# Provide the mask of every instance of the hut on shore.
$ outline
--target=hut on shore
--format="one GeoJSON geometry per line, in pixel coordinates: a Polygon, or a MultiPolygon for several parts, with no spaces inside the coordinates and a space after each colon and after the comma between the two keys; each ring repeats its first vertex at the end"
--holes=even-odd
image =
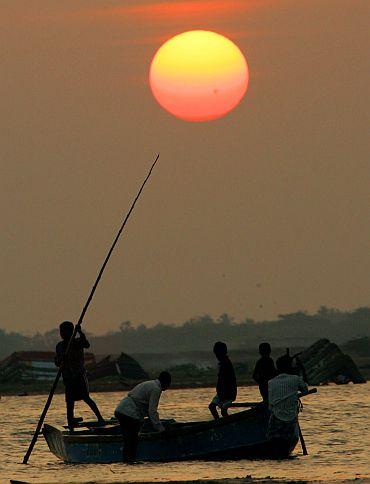
{"type": "Polygon", "coordinates": [[[339,384],[343,384],[351,382],[356,383],[366,383],[365,379],[360,372],[353,360],[349,355],[344,354],[338,346],[327,339],[320,339],[308,348],[301,354],[300,359],[306,372],[309,385],[318,385],[333,382],[339,384]]]}
{"type": "MultiPolygon", "coordinates": [[[[58,369],[55,365],[55,352],[37,351],[21,351],[19,352],[15,352],[0,362],[0,381],[51,381],[55,379],[58,369]]],[[[90,353],[85,353],[85,364],[89,366],[93,365],[95,362],[94,354],[90,353]]]]}
{"type": "Polygon", "coordinates": [[[106,356],[95,364],[88,368],[88,377],[90,381],[92,381],[106,377],[118,376],[124,380],[140,381],[148,378],[148,375],[145,371],[135,359],[125,353],[121,353],[119,356],[111,355],[106,356]]]}

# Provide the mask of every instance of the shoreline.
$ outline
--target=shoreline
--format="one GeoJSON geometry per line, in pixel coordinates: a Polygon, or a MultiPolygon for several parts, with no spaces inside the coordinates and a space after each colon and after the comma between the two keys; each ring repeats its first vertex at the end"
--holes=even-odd
{"type": "MultiPolygon", "coordinates": [[[[349,479],[336,479],[325,480],[289,479],[272,478],[269,476],[261,478],[253,478],[251,475],[244,478],[233,478],[211,479],[187,480],[159,481],[88,481],[64,481],[63,484],[256,484],[306,484],[313,483],[317,484],[321,483],[326,484],[342,484],[347,483],[370,484],[370,477],[357,477],[349,479]]],[[[57,482],[47,481],[43,482],[15,480],[10,480],[10,484],[60,484],[57,482]]]]}
{"type": "MultiPolygon", "coordinates": [[[[31,382],[27,383],[26,382],[21,385],[14,385],[12,389],[5,385],[0,385],[0,397],[18,396],[18,397],[42,395],[46,395],[49,393],[52,382],[47,385],[36,382],[32,383],[31,382]]],[[[99,384],[93,382],[89,384],[90,393],[104,393],[124,391],[130,390],[137,382],[132,382],[128,383],[120,381],[121,382],[103,382],[99,384]]],[[[191,384],[173,384],[169,390],[193,389],[210,388],[215,388],[215,382],[195,382],[191,384]]],[[[253,382],[246,381],[248,382],[240,382],[237,387],[243,387],[258,386],[253,382]]],[[[64,388],[62,382],[60,382],[54,394],[64,394],[64,388]]]]}

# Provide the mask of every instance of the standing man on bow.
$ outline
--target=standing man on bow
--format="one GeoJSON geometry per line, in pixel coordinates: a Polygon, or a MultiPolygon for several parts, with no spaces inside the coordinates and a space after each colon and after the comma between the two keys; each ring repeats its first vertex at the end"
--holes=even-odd
{"type": "Polygon", "coordinates": [[[77,326],[76,330],[79,337],[72,340],[68,355],[65,356],[66,350],[74,331],[74,324],[69,321],[65,321],[59,325],[61,340],[56,346],[56,352],[55,363],[59,368],[62,364],[62,375],[65,388],[65,397],[67,412],[67,421],[69,429],[72,433],[76,422],[74,418],[74,406],[76,401],[82,400],[89,406],[96,416],[100,424],[104,424],[104,420],[96,404],[91,398],[89,394],[88,384],[84,362],[84,349],[90,348],[90,344],[81,329],[81,326],[77,326]]]}

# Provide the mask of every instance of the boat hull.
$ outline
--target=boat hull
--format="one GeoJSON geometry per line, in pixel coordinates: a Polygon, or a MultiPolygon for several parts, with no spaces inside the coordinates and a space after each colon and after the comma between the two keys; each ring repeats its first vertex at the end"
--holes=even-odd
{"type": "MultiPolygon", "coordinates": [[[[278,446],[266,440],[266,433],[269,415],[266,411],[259,409],[254,409],[235,414],[217,421],[186,424],[176,424],[169,431],[162,434],[155,433],[141,434],[137,452],[137,460],[151,462],[161,462],[202,459],[217,460],[255,458],[281,458],[288,457],[294,449],[298,441],[298,426],[295,434],[290,441],[280,442],[278,446]]],[[[45,425],[43,431],[44,436],[51,452],[59,458],[69,463],[109,463],[122,461],[123,443],[121,434],[100,434],[93,430],[81,431],[71,434],[56,427],[45,425]]]]}

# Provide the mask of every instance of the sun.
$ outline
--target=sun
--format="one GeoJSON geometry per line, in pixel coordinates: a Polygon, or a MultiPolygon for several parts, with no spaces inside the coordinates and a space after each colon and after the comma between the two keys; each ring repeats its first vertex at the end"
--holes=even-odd
{"type": "Polygon", "coordinates": [[[182,33],[173,37],[162,45],[156,53],[151,63],[149,75],[150,87],[155,98],[162,107],[175,116],[186,121],[197,122],[213,120],[222,117],[234,109],[243,98],[247,90],[249,79],[249,71],[246,59],[240,49],[230,40],[224,36],[211,31],[199,30],[194,30],[182,33]]]}

